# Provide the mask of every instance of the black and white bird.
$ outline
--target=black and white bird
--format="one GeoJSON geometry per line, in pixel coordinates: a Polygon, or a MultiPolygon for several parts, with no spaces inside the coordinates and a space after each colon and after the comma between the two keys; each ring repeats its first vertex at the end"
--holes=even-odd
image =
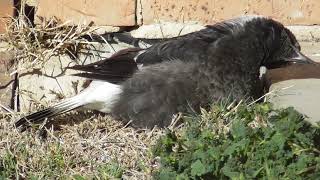
{"type": "Polygon", "coordinates": [[[96,110],[111,114],[125,122],[132,121],[131,124],[136,127],[152,127],[156,125],[161,127],[169,125],[174,114],[179,112],[198,111],[200,107],[205,107],[210,103],[219,101],[224,99],[239,100],[251,98],[257,98],[262,95],[262,84],[259,78],[259,67],[264,66],[271,69],[294,63],[314,63],[300,52],[300,47],[294,35],[280,23],[269,18],[257,16],[245,16],[208,26],[205,29],[182,36],[170,39],[157,43],[146,49],[138,48],[125,49],[102,61],[86,65],[77,65],[70,68],[84,72],[75,75],[88,78],[93,80],[89,86],[76,96],[66,99],[56,105],[24,117],[18,120],[15,125],[24,129],[32,123],[41,123],[46,119],[80,107],[96,110]]]}

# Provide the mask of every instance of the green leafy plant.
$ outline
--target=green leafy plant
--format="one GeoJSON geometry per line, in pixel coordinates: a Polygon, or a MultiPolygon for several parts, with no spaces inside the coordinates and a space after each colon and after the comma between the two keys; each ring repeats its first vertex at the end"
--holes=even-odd
{"type": "Polygon", "coordinates": [[[14,176],[12,175],[16,174],[16,170],[17,162],[14,156],[8,151],[7,151],[0,162],[0,179],[13,178],[14,176]]]}
{"type": "Polygon", "coordinates": [[[160,157],[160,168],[154,172],[155,179],[224,179],[228,178],[233,179],[303,179],[307,178],[312,179],[316,179],[320,178],[320,143],[319,137],[320,132],[318,127],[312,127],[310,124],[303,120],[303,116],[292,108],[280,110],[274,110],[270,104],[257,104],[252,106],[240,105],[231,110],[224,106],[212,106],[210,111],[202,110],[201,114],[182,118],[185,122],[184,126],[176,130],[167,130],[167,132],[152,149],[153,154],[160,157]]]}

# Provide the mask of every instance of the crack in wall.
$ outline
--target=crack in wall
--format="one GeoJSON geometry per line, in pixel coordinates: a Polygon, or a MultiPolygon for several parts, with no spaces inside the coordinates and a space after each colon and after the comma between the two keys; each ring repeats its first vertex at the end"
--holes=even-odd
{"type": "Polygon", "coordinates": [[[136,0],[136,24],[138,25],[142,25],[143,23],[143,13],[142,0],[136,0]]]}

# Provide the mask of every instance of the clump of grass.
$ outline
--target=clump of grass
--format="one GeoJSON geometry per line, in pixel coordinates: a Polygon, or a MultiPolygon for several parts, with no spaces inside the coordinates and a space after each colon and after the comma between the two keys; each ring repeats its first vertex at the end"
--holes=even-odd
{"type": "MultiPolygon", "coordinates": [[[[99,28],[92,23],[86,25],[82,24],[74,24],[69,21],[64,22],[54,17],[47,19],[41,17],[37,17],[38,20],[36,25],[29,19],[24,10],[25,9],[26,1],[20,1],[19,14],[17,17],[12,17],[10,23],[8,23],[6,33],[2,35],[2,40],[9,44],[8,50],[15,54],[15,68],[19,72],[23,70],[28,70],[32,68],[42,68],[49,60],[53,56],[58,56],[69,55],[70,58],[77,60],[79,54],[87,51],[93,45],[98,43],[88,41],[84,36],[90,37],[93,35],[97,35],[96,33],[99,28]]],[[[104,40],[104,37],[99,36],[104,40]]],[[[106,40],[105,43],[109,43],[106,40]]]]}
{"type": "MultiPolygon", "coordinates": [[[[0,135],[1,139],[0,148],[0,178],[53,179],[108,179],[113,178],[136,179],[150,179],[151,175],[156,179],[196,179],[200,178],[205,179],[215,178],[248,179],[264,178],[268,179],[281,178],[279,179],[306,178],[315,179],[320,176],[320,147],[319,142],[320,128],[311,126],[303,120],[303,116],[291,108],[280,110],[275,110],[267,103],[248,106],[240,104],[233,106],[214,105],[208,110],[202,109],[200,114],[178,118],[173,121],[184,121],[180,125],[162,130],[157,128],[149,130],[131,128],[107,117],[89,115],[88,119],[76,124],[69,123],[61,126],[59,130],[48,129],[45,141],[40,138],[34,128],[21,134],[14,128],[9,117],[4,117],[0,122],[0,135]]],[[[72,118],[80,118],[84,115],[73,114],[72,118]]]]}
{"type": "MultiPolygon", "coordinates": [[[[27,77],[30,75],[39,75],[50,78],[56,81],[61,90],[50,90],[52,94],[58,98],[65,97],[59,83],[62,75],[67,74],[66,67],[71,65],[78,64],[87,63],[93,60],[100,60],[106,56],[99,55],[108,51],[104,49],[100,51],[100,47],[101,43],[89,41],[91,36],[98,36],[105,40],[102,36],[98,35],[97,30],[102,27],[95,26],[91,23],[87,25],[79,24],[74,24],[71,22],[64,22],[54,17],[50,19],[46,19],[39,17],[36,25],[30,21],[24,11],[26,1],[19,1],[21,8],[17,17],[12,17],[10,23],[8,24],[6,33],[1,36],[1,41],[5,41],[5,46],[1,48],[1,51],[6,51],[10,55],[10,63],[6,64],[7,71],[13,79],[8,86],[13,83],[12,90],[13,94],[12,100],[15,110],[23,109],[22,105],[26,103],[18,103],[20,97],[20,102],[33,101],[37,102],[32,104],[43,104],[33,92],[24,87],[24,83],[21,77],[27,77]]],[[[78,92],[77,88],[84,80],[80,80],[75,83],[75,92],[78,92]]],[[[4,109],[9,112],[11,110],[1,105],[0,109],[4,109]]],[[[46,90],[39,83],[39,88],[34,89],[46,90]]],[[[107,44],[111,48],[111,44],[107,44]]],[[[70,70],[68,73],[74,71],[70,70]]]]}
{"type": "MultiPolygon", "coordinates": [[[[0,119],[0,135],[1,139],[0,148],[0,179],[14,179],[18,178],[27,179],[108,179],[112,178],[143,179],[150,178],[150,174],[153,162],[149,150],[149,146],[153,145],[163,131],[156,128],[152,130],[145,129],[136,130],[110,118],[90,114],[89,118],[75,124],[70,124],[60,125],[60,129],[53,130],[48,128],[46,139],[41,138],[35,128],[31,128],[28,132],[20,133],[16,130],[11,121],[9,115],[0,119]]],[[[73,118],[80,119],[85,115],[72,114],[73,118]]]]}
{"type": "Polygon", "coordinates": [[[161,137],[158,143],[153,149],[154,155],[160,157],[160,167],[154,174],[155,179],[165,179],[169,178],[184,179],[223,179],[227,178],[236,179],[254,179],[258,178],[275,179],[303,179],[307,178],[316,179],[320,177],[320,146],[319,142],[320,134],[320,129],[312,126],[303,120],[303,116],[292,108],[280,110],[273,110],[269,104],[259,104],[251,106],[239,105],[236,110],[231,112],[226,108],[217,106],[213,106],[210,111],[203,110],[200,115],[185,117],[186,124],[176,131],[168,131],[165,136],[161,137]]]}
{"type": "Polygon", "coordinates": [[[98,169],[99,174],[102,176],[102,179],[115,178],[121,178],[123,174],[124,170],[123,169],[119,164],[120,163],[115,162],[111,162],[111,163],[100,166],[98,169]]]}
{"type": "Polygon", "coordinates": [[[93,28],[92,24],[86,25],[73,25],[69,22],[61,22],[55,18],[53,18],[47,21],[43,19],[42,23],[38,24],[37,26],[33,27],[32,23],[25,16],[21,16],[18,18],[12,18],[12,23],[8,24],[8,29],[6,33],[3,38],[9,45],[10,49],[17,54],[16,59],[17,63],[24,68],[29,68],[38,66],[43,67],[46,62],[53,56],[58,56],[68,54],[72,59],[76,59],[78,54],[81,50],[86,49],[88,45],[92,44],[82,37],[85,35],[89,35],[93,33],[97,28],[93,28]]]}

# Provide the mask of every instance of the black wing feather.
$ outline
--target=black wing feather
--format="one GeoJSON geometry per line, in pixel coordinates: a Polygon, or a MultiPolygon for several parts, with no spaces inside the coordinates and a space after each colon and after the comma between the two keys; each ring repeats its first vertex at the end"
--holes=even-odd
{"type": "Polygon", "coordinates": [[[241,28],[236,27],[240,24],[237,19],[231,19],[223,22],[208,26],[201,30],[181,36],[164,40],[155,44],[154,44],[138,57],[136,61],[139,64],[148,65],[160,63],[165,61],[169,61],[173,59],[178,59],[185,62],[197,62],[205,59],[204,55],[206,52],[208,47],[213,44],[218,42],[241,28]]]}
{"type": "Polygon", "coordinates": [[[218,42],[229,35],[234,33],[240,29],[241,23],[238,19],[232,19],[209,26],[202,30],[177,37],[168,39],[164,39],[154,44],[150,47],[146,49],[136,48],[131,48],[119,51],[109,58],[105,60],[86,65],[79,65],[68,68],[87,72],[88,73],[80,73],[74,75],[93,79],[97,79],[116,83],[120,83],[130,77],[136,72],[138,63],[144,66],[161,63],[162,62],[178,60],[185,62],[193,62],[206,61],[207,57],[206,55],[208,47],[209,47],[218,42]]]}
{"type": "Polygon", "coordinates": [[[77,65],[67,68],[70,69],[84,71],[83,73],[72,74],[81,77],[83,77],[91,79],[101,80],[113,83],[120,83],[133,75],[133,74],[138,68],[134,58],[139,52],[142,49],[136,48],[132,48],[128,49],[122,50],[116,53],[112,56],[111,57],[104,60],[89,64],[85,65],[77,65]]]}

